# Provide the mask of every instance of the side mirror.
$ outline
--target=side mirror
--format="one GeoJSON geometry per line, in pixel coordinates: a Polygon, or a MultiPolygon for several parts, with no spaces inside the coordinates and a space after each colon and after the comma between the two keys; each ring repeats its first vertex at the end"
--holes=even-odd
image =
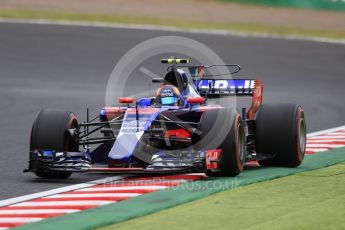
{"type": "Polygon", "coordinates": [[[134,102],[134,98],[128,97],[120,97],[119,99],[119,103],[123,103],[130,104],[134,102]]]}
{"type": "Polygon", "coordinates": [[[205,98],[201,97],[189,97],[191,98],[187,98],[187,102],[190,104],[204,104],[205,102],[205,98]]]}

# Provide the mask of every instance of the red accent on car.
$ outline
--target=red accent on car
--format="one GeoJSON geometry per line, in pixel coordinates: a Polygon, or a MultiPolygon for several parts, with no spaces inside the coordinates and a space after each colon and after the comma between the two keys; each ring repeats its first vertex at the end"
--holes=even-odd
{"type": "MultiPolygon", "coordinates": [[[[138,113],[141,114],[153,114],[159,111],[159,109],[157,108],[138,108],[138,113]]],[[[129,108],[127,111],[128,114],[136,114],[136,109],[134,108],[129,108]]]]}
{"type": "Polygon", "coordinates": [[[207,150],[206,153],[206,168],[209,169],[217,169],[219,167],[218,163],[219,163],[222,152],[222,149],[217,149],[215,150],[207,150]]]}
{"type": "Polygon", "coordinates": [[[190,134],[187,130],[183,129],[175,129],[173,130],[168,130],[164,132],[164,137],[167,138],[172,137],[179,138],[183,138],[185,139],[190,138],[190,134]]]}
{"type": "Polygon", "coordinates": [[[200,77],[200,78],[204,76],[204,66],[198,66],[198,77],[200,77]]]}
{"type": "Polygon", "coordinates": [[[263,96],[263,86],[261,81],[259,80],[255,80],[254,88],[253,90],[252,103],[246,115],[247,119],[251,119],[251,120],[255,118],[255,116],[259,109],[262,104],[263,96]]]}
{"type": "Polygon", "coordinates": [[[124,113],[125,111],[125,109],[118,107],[105,107],[104,106],[103,111],[104,109],[107,114],[110,113],[117,113],[115,114],[120,113],[124,113]]]}
{"type": "Polygon", "coordinates": [[[134,98],[128,97],[120,97],[119,99],[119,103],[133,103],[134,102],[134,98]]]}
{"type": "Polygon", "coordinates": [[[213,107],[209,106],[200,106],[199,109],[201,112],[204,112],[208,110],[215,109],[221,109],[225,107],[220,106],[211,106],[213,107]]]}
{"type": "Polygon", "coordinates": [[[205,99],[202,97],[189,97],[188,99],[187,97],[187,102],[191,104],[201,104],[205,103],[205,99]]]}
{"type": "Polygon", "coordinates": [[[104,107],[103,109],[105,112],[106,120],[109,121],[125,113],[125,109],[123,109],[119,107],[104,107]]]}

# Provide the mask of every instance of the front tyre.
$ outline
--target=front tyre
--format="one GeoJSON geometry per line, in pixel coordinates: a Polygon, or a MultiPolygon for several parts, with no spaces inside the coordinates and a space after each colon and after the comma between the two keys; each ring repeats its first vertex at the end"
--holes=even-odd
{"type": "Polygon", "coordinates": [[[301,164],[304,158],[306,145],[306,124],[304,112],[301,106],[296,104],[289,104],[267,105],[265,104],[260,107],[256,119],[256,144],[258,153],[267,154],[273,154],[274,158],[267,159],[259,161],[259,165],[270,166],[274,166],[295,167],[301,164]]]}
{"type": "MultiPolygon", "coordinates": [[[[72,112],[65,111],[52,109],[45,109],[40,111],[33,124],[31,133],[30,144],[30,151],[41,150],[54,150],[57,152],[73,152],[79,150],[79,146],[77,142],[72,138],[68,131],[70,129],[77,129],[79,126],[78,122],[75,116],[72,112]]],[[[48,170],[43,167],[38,165],[38,166],[34,168],[34,171],[37,176],[42,178],[59,179],[64,179],[70,177],[72,173],[71,172],[55,171],[48,170]]]]}
{"type": "Polygon", "coordinates": [[[209,171],[205,173],[210,176],[236,176],[243,170],[246,156],[245,151],[246,138],[244,126],[238,113],[233,109],[216,109],[205,111],[202,116],[200,122],[199,129],[202,133],[199,142],[195,145],[197,149],[211,150],[220,149],[222,150],[219,167],[219,171],[215,172],[209,171]]]}

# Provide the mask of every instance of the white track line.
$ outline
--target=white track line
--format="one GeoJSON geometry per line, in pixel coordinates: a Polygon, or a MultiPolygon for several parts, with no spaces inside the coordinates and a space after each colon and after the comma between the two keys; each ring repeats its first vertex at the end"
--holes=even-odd
{"type": "Polygon", "coordinates": [[[168,188],[168,186],[131,186],[115,187],[111,186],[113,187],[108,186],[110,187],[106,187],[86,188],[78,190],[76,191],[115,191],[132,190],[156,190],[168,188]]]}
{"type": "Polygon", "coordinates": [[[21,217],[19,218],[15,217],[11,218],[13,217],[8,217],[4,218],[0,217],[0,223],[23,223],[34,222],[39,221],[45,219],[43,218],[31,218],[21,217]]]}
{"type": "Polygon", "coordinates": [[[325,148],[306,148],[306,151],[311,152],[319,152],[326,151],[329,149],[325,148]]]}
{"type": "Polygon", "coordinates": [[[15,210],[0,210],[0,214],[47,214],[64,213],[71,213],[81,211],[78,209],[41,209],[17,209],[19,210],[13,209],[15,210]]]}
{"type": "Polygon", "coordinates": [[[345,145],[330,144],[311,144],[307,143],[306,146],[308,148],[336,148],[344,146],[345,145]]]}
{"type": "Polygon", "coordinates": [[[334,141],[334,144],[338,144],[338,143],[342,145],[344,145],[345,143],[345,136],[344,139],[324,139],[326,140],[322,139],[311,139],[307,140],[307,144],[310,143],[310,144],[313,143],[333,143],[334,141]]]}
{"type": "Polygon", "coordinates": [[[33,199],[40,198],[56,194],[75,190],[94,186],[94,185],[106,183],[115,181],[123,179],[129,175],[122,175],[120,176],[108,177],[100,180],[90,181],[90,182],[73,185],[59,188],[41,192],[23,196],[8,199],[0,201],[0,207],[7,206],[13,204],[22,202],[33,199]]]}
{"type": "Polygon", "coordinates": [[[345,138],[345,136],[332,136],[320,135],[322,136],[317,136],[309,137],[309,140],[313,140],[322,139],[322,140],[333,139],[344,140],[345,138]]]}
{"type": "Polygon", "coordinates": [[[337,132],[325,134],[323,134],[327,136],[331,136],[344,135],[345,137],[345,132],[341,131],[337,131],[337,132]]]}
{"type": "Polygon", "coordinates": [[[73,206],[78,206],[97,205],[103,205],[113,203],[116,201],[102,201],[94,200],[90,200],[88,201],[48,201],[30,202],[25,202],[12,205],[10,206],[13,207],[31,207],[50,206],[73,206]]]}
{"type": "Polygon", "coordinates": [[[315,136],[329,133],[338,131],[343,130],[345,130],[345,126],[341,126],[333,128],[320,131],[314,132],[307,134],[307,137],[311,137],[315,136]]]}
{"type": "Polygon", "coordinates": [[[138,196],[143,194],[139,193],[89,193],[87,194],[60,194],[54,195],[47,197],[41,199],[45,200],[43,199],[58,198],[79,198],[96,197],[120,197],[118,198],[125,197],[133,197],[138,196]]]}
{"type": "Polygon", "coordinates": [[[205,177],[205,174],[203,173],[189,173],[184,175],[194,176],[198,176],[205,177]]]}
{"type": "Polygon", "coordinates": [[[171,26],[165,26],[149,25],[137,24],[115,23],[90,22],[76,21],[58,20],[36,19],[12,19],[0,18],[0,22],[9,23],[24,23],[29,24],[52,25],[70,26],[93,27],[111,28],[122,29],[134,29],[160,31],[177,32],[199,34],[226,35],[236,36],[243,37],[266,38],[307,41],[327,43],[340,44],[345,44],[345,39],[336,39],[317,37],[306,36],[296,35],[282,35],[271,33],[254,33],[225,30],[208,29],[182,28],[171,26]]]}

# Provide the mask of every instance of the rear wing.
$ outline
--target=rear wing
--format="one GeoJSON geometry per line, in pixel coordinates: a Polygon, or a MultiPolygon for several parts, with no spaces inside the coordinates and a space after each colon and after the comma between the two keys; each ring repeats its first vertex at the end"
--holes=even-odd
{"type": "Polygon", "coordinates": [[[216,64],[205,66],[207,65],[181,65],[181,63],[185,64],[190,63],[191,59],[178,59],[174,57],[169,58],[171,59],[164,59],[160,62],[168,64],[172,64],[172,66],[169,66],[167,70],[177,70],[178,67],[183,68],[188,68],[191,76],[191,79],[200,95],[208,98],[226,96],[252,96],[252,102],[246,114],[246,119],[254,119],[254,118],[262,103],[263,86],[260,80],[250,79],[217,79],[213,77],[228,76],[232,74],[238,73],[241,69],[240,65],[234,64],[216,64]],[[214,68],[215,67],[227,67],[230,69],[229,72],[224,73],[212,74],[205,75],[204,70],[207,69],[214,68]]]}
{"type": "Polygon", "coordinates": [[[196,85],[197,89],[201,96],[208,98],[216,97],[216,98],[224,96],[252,96],[252,102],[246,114],[246,119],[254,119],[257,112],[262,104],[263,86],[260,80],[248,79],[229,79],[225,80],[215,79],[201,79],[199,80],[195,80],[194,83],[196,85]]]}
{"type": "Polygon", "coordinates": [[[228,96],[253,96],[255,87],[259,82],[258,80],[250,79],[226,79],[228,80],[220,79],[201,79],[199,80],[195,80],[195,84],[199,93],[203,96],[211,97],[228,96]]]}

